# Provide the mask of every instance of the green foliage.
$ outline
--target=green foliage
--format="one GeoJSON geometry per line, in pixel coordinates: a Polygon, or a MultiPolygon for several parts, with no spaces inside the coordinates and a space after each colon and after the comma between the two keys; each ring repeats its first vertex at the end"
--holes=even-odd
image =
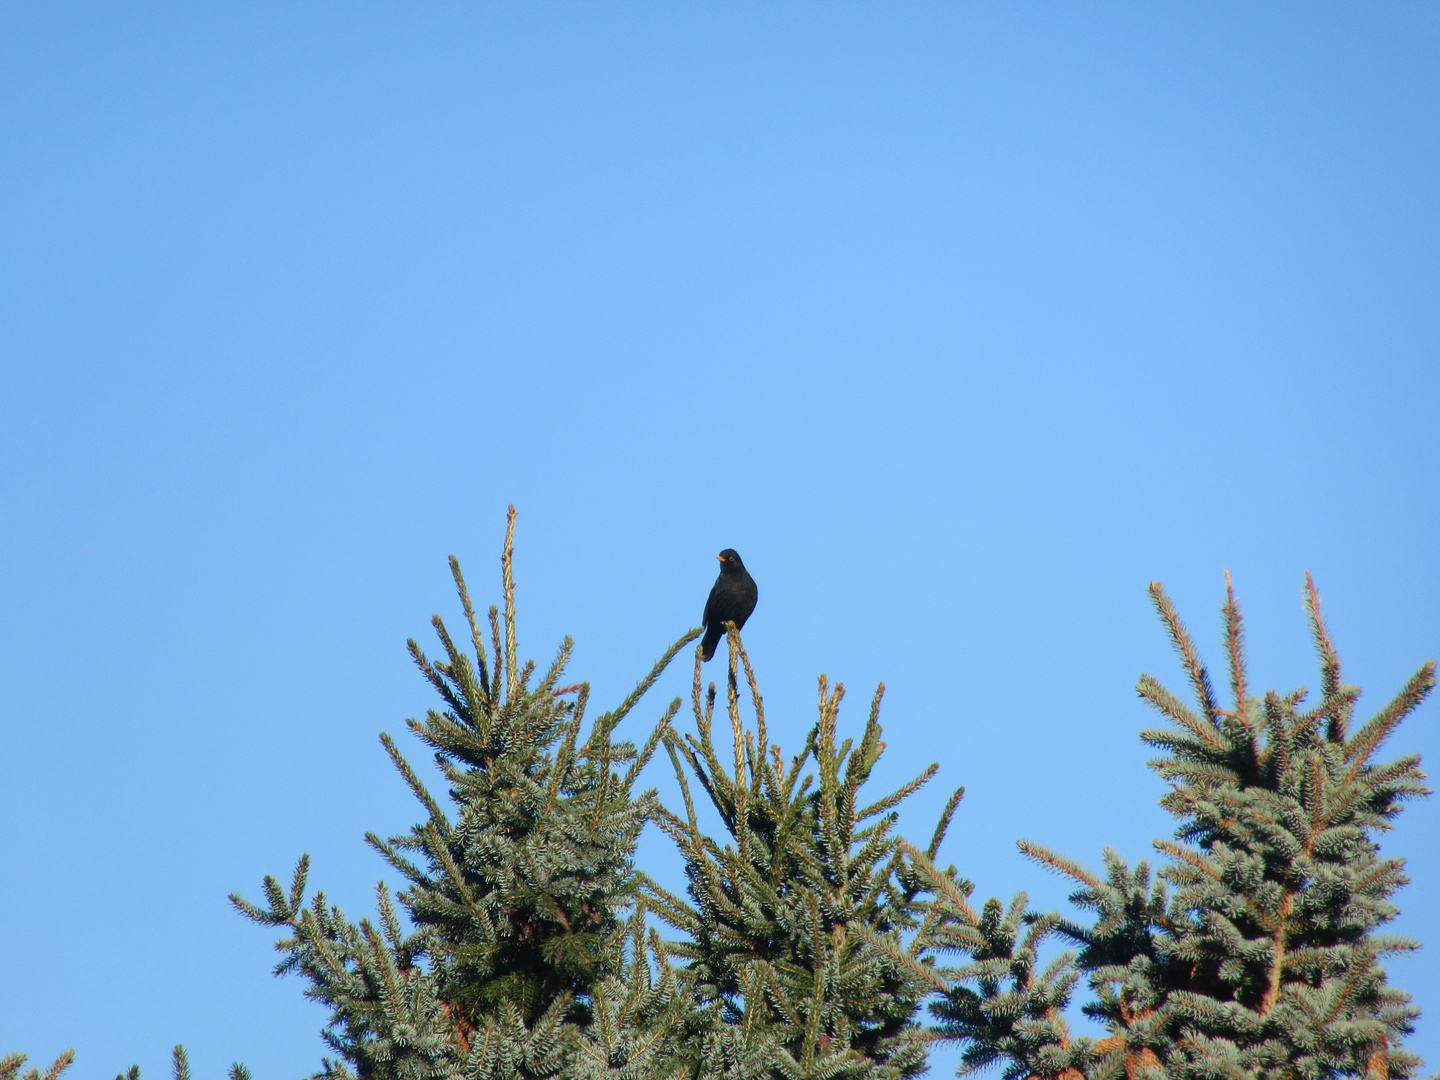
{"type": "Polygon", "coordinates": [[[264,879],[265,908],[231,896],[244,915],[263,925],[285,930],[277,973],[298,972],[309,982],[306,993],[331,1009],[325,1038],[338,1057],[326,1060],[320,1075],[332,1077],[549,1077],[561,1072],[581,1033],[596,1021],[596,1003],[612,1010],[618,992],[613,981],[624,969],[629,919],[639,915],[633,853],[637,836],[656,804],[653,790],[635,794],[634,785],[681,703],[673,702],[642,747],[612,738],[614,730],[698,629],[679,639],[618,708],[595,719],[582,738],[589,685],[559,686],[572,645],[567,638],[544,675],[534,681],[534,664],[518,662],[512,569],[514,508],[501,561],[505,610],[489,609],[489,651],[457,562],[450,562],[475,654],[458,648],[440,617],[432,620],[446,658],[431,661],[412,640],[410,654],[445,706],[408,726],[432,751],[449,788],[454,817],[443,809],[387,735],[381,742],[427,815],[406,834],[366,839],[408,882],[394,903],[383,884],[377,891],[377,921],[352,922],[319,892],[305,903],[308,858],[302,857],[287,891],[273,878],[264,879]]]}
{"type": "MultiPolygon", "coordinates": [[[[1401,1045],[1418,1014],[1406,993],[1389,985],[1381,960],[1388,954],[1418,949],[1418,942],[1374,932],[1398,913],[1392,898],[1406,882],[1402,858],[1381,858],[1377,835],[1390,828],[1404,801],[1429,794],[1416,754],[1378,762],[1379,746],[1435,686],[1435,665],[1427,662],[1373,718],[1351,731],[1359,689],[1343,684],[1338,658],[1321,614],[1318,594],[1307,576],[1305,602],[1321,666],[1321,701],[1303,710],[1306,691],[1249,695],[1240,609],[1229,584],[1223,615],[1232,705],[1219,708],[1207,669],[1169,599],[1157,583],[1149,590],[1195,692],[1194,709],[1150,676],[1141,677],[1138,693],[1170,722],[1141,736],[1164,753],[1150,764],[1171,787],[1161,804],[1180,820],[1175,839],[1155,841],[1165,860],[1155,881],[1146,862],[1132,869],[1107,849],[1104,877],[1037,845],[1021,843],[1022,852],[1078,881],[1072,902],[1095,913],[1093,925],[1057,922],[1054,928],[1081,947],[1075,963],[1097,995],[1085,1011],[1106,1023],[1110,1036],[1095,1045],[1096,1064],[1070,1063],[1088,1076],[1243,1077],[1412,1077],[1420,1061],[1401,1045]]],[[[976,1037],[977,1056],[1006,1054],[1037,1075],[1059,1075],[1003,1048],[997,1036],[982,1032],[976,1037]]],[[[1029,916],[1037,927],[1050,917],[1029,916]]]]}
{"type": "Polygon", "coordinates": [[[763,702],[738,633],[731,629],[728,710],[733,748],[731,763],[723,761],[713,741],[715,685],[702,697],[698,655],[691,698],[698,734],[684,738],[667,731],[666,742],[684,797],[684,818],[660,809],[657,819],[685,857],[689,902],[648,882],[649,904],[686,939],[670,946],[671,955],[683,961],[697,1000],[727,1026],[773,1039],[778,1051],[772,1074],[801,1077],[908,1077],[923,1071],[928,1038],[914,1019],[929,984],[907,949],[924,916],[895,830],[897,806],[935,774],[933,765],[904,787],[865,805],[861,793],[884,749],[878,715],[883,686],[877,692],[861,742],[837,744],[837,716],[844,689],[820,680],[819,719],[801,751],[788,762],[768,739],[763,702]],[[689,784],[693,776],[718,815],[728,839],[722,846],[701,825],[689,784]],[[748,684],[757,729],[752,734],[741,723],[738,677],[741,664],[748,684]]]}
{"type": "MultiPolygon", "coordinates": [[[[1141,735],[1162,753],[1151,765],[1169,786],[1162,803],[1179,821],[1175,838],[1157,841],[1158,867],[1104,850],[1102,873],[1028,841],[1022,853],[1075,881],[1080,920],[1032,910],[1025,893],[972,905],[973,884],[936,858],[964,790],[955,791],[924,850],[897,833],[899,806],[936,773],[933,765],[893,793],[866,793],[883,752],[879,688],[858,741],[838,733],[843,687],[820,678],[818,721],[792,758],[769,741],[763,700],[738,632],[730,625],[726,709],[731,747],[716,747],[716,685],[703,689],[698,651],[692,681],[693,734],[676,732],[677,698],[641,744],[616,738],[617,728],[698,629],[679,639],[618,707],[587,722],[588,684],[561,685],[572,644],[567,638],[545,672],[518,660],[512,568],[513,508],[502,556],[503,606],[478,619],[458,564],[451,562],[471,651],[433,619],[444,657],[432,660],[412,640],[409,652],[441,703],[409,729],[433,753],[450,801],[443,807],[387,734],[381,742],[424,814],[407,832],[366,838],[404,882],[398,894],[378,885],[375,917],[355,922],[308,885],[309,857],[301,857],[288,887],[267,876],[262,906],[231,897],[246,917],[281,932],[277,973],[297,973],[329,1012],[320,1078],[351,1080],[900,1080],[921,1075],[934,1040],[960,1043],[963,1073],[995,1067],[1006,1080],[1303,1080],[1346,1077],[1410,1080],[1420,1062],[1402,1046],[1418,1014],[1406,994],[1388,984],[1383,960],[1418,944],[1381,933],[1405,879],[1402,859],[1381,856],[1377,841],[1408,799],[1428,795],[1416,755],[1379,761],[1379,747],[1435,685],[1430,663],[1368,722],[1353,722],[1359,690],[1346,686],[1311,583],[1304,594],[1321,666],[1321,700],[1306,710],[1305,692],[1249,694],[1240,611],[1231,591],[1223,610],[1232,704],[1222,710],[1189,635],[1158,584],[1150,591],[1193,688],[1193,707],[1147,675],[1138,691],[1168,722],[1141,735]],[[679,896],[635,868],[637,837],[653,821],[680,848],[689,887],[679,896]],[[639,777],[662,744],[677,776],[683,806],[667,810],[639,777]],[[1083,1009],[1107,1029],[1102,1039],[1072,1034],[1064,1015],[1082,979],[1093,993],[1083,1009]],[[646,921],[654,913],[677,937],[664,941],[646,921]],[[742,722],[742,675],[754,724],[742,722]]],[[[15,1055],[0,1061],[0,1080],[56,1080],[68,1057],[43,1076],[15,1055]]],[[[190,1080],[182,1048],[176,1048],[175,1080],[190,1080]]]]}
{"type": "MultiPolygon", "coordinates": [[[[1042,967],[1040,956],[1042,944],[1057,931],[1058,916],[1032,914],[1022,891],[1007,905],[991,897],[978,915],[965,903],[948,929],[933,936],[936,951],[964,956],[969,961],[940,971],[944,996],[932,1005],[939,1034],[963,1045],[962,1068],[966,1072],[1001,1064],[1005,1078],[1032,1076],[1053,1077],[1083,1073],[1094,1058],[1090,1040],[1072,1038],[1063,1014],[1077,978],[1071,953],[1064,953],[1042,967]]],[[[932,876],[936,870],[922,864],[921,872],[932,876]]]]}
{"type": "MultiPolygon", "coordinates": [[[[176,1045],[172,1051],[172,1080],[192,1080],[187,1053],[183,1045],[176,1045]]],[[[242,1064],[237,1062],[232,1064],[228,1072],[228,1080],[251,1080],[250,1071],[242,1064]]],[[[122,1074],[117,1080],[140,1080],[140,1069],[136,1064],[126,1074],[122,1074]]]]}
{"type": "Polygon", "coordinates": [[[1154,679],[1141,679],[1140,694],[1171,721],[1171,727],[1143,732],[1142,738],[1166,752],[1151,765],[1173,786],[1161,804],[1182,821],[1175,842],[1156,843],[1171,859],[1162,873],[1177,891],[1173,905],[1181,916],[1164,943],[1168,953],[1190,968],[1188,985],[1174,995],[1181,1030],[1207,1039],[1204,1050],[1181,1047],[1181,1075],[1202,1075],[1211,1053],[1233,1058],[1259,1074],[1412,1076],[1419,1061],[1399,1046],[1417,1014],[1404,992],[1388,986],[1380,957],[1418,947],[1418,942],[1373,933],[1398,912],[1390,898],[1406,882],[1401,858],[1380,858],[1377,834],[1390,828],[1404,800],[1429,794],[1415,754],[1384,763],[1375,759],[1382,743],[1435,685],[1435,664],[1426,663],[1376,716],[1350,733],[1359,689],[1343,684],[1339,661],[1322,617],[1318,594],[1307,576],[1306,605],[1321,666],[1322,697],[1313,709],[1301,710],[1305,691],[1248,695],[1240,609],[1230,588],[1223,611],[1233,704],[1230,710],[1218,709],[1186,630],[1158,585],[1151,592],[1187,669],[1202,715],[1180,705],[1154,679]]]}
{"type": "Polygon", "coordinates": [[[0,1080],[56,1080],[74,1061],[75,1051],[71,1049],[60,1054],[43,1072],[36,1066],[22,1073],[21,1070],[28,1058],[26,1054],[15,1052],[0,1057],[0,1080]]]}
{"type": "MultiPolygon", "coordinates": [[[[22,1074],[20,1070],[27,1059],[26,1054],[14,1053],[0,1057],[0,1080],[55,1080],[75,1061],[75,1050],[64,1051],[44,1072],[37,1068],[31,1068],[22,1074]]],[[[172,1052],[172,1080],[191,1080],[188,1058],[183,1045],[176,1045],[172,1052]]],[[[251,1080],[249,1069],[237,1062],[232,1065],[228,1075],[230,1080],[251,1080]]],[[[140,1067],[133,1064],[128,1070],[117,1075],[116,1080],[140,1080],[140,1067]]]]}

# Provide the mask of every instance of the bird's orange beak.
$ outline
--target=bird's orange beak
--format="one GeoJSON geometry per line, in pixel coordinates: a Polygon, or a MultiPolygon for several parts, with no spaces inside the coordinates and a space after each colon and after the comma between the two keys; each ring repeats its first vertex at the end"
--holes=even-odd
{"type": "Polygon", "coordinates": [[[716,557],[718,561],[722,561],[722,562],[726,561],[724,556],[717,555],[716,557]]]}

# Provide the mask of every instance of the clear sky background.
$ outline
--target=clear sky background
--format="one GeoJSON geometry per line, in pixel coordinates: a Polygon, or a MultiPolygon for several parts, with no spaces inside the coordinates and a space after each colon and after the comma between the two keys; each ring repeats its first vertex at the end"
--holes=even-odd
{"type": "MultiPolygon", "coordinates": [[[[58,4],[0,8],[0,866],[0,1044],[46,1060],[75,1045],[74,1080],[105,1080],[135,1061],[154,1080],[183,1040],[202,1079],[241,1059],[263,1080],[302,1077],[318,1065],[323,1014],[270,972],[272,941],[225,902],[311,852],[314,883],[359,917],[383,868],[360,837],[405,829],[420,816],[376,740],[433,702],[402,648],[435,611],[458,619],[445,557],[459,555],[479,600],[495,598],[506,503],[517,504],[521,647],[546,661],[565,632],[578,640],[571,673],[613,703],[699,615],[723,546],[738,548],[761,586],[747,636],[780,741],[792,748],[814,720],[815,676],[824,671],[852,690],[840,719],[857,731],[876,681],[887,682],[885,783],[939,760],[941,776],[904,817],[924,837],[951,785],[968,786],[946,853],[986,896],[1026,888],[1039,905],[1062,905],[1068,888],[1015,853],[1023,836],[1098,865],[1105,843],[1136,860],[1172,830],[1136,732],[1151,721],[1132,689],[1142,671],[1184,685],[1143,589],[1162,580],[1220,673],[1218,609],[1229,567],[1247,613],[1254,683],[1284,690],[1318,682],[1301,607],[1303,571],[1312,570],[1367,716],[1440,648],[1440,8],[1432,4],[58,4]]],[[[1411,860],[1399,930],[1427,938],[1429,951],[1391,968],[1428,1012],[1412,1045],[1440,1068],[1440,802],[1411,807],[1386,846],[1411,860]]],[[[1390,750],[1440,756],[1434,700],[1396,735],[1390,750]]],[[[634,716],[640,733],[688,683],[683,662],[634,716]]],[[[673,874],[674,858],[648,835],[645,862],[673,874]]]]}

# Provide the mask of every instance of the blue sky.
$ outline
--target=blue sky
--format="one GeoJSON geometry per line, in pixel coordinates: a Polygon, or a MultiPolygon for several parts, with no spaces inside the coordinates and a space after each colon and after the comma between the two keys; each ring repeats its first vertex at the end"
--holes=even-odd
{"type": "MultiPolygon", "coordinates": [[[[1135,860],[1171,830],[1136,732],[1150,720],[1132,690],[1142,671],[1182,683],[1143,588],[1164,582],[1218,670],[1223,568],[1233,572],[1247,615],[1254,682],[1283,689],[1317,683],[1299,600],[1304,570],[1315,573],[1350,678],[1373,711],[1440,645],[1440,307],[1440,10],[1432,5],[660,4],[54,4],[0,10],[0,715],[5,742],[0,1044],[44,1059],[77,1046],[76,1080],[107,1078],[135,1061],[153,1078],[178,1040],[207,1078],[238,1057],[262,1079],[305,1075],[318,1064],[320,1015],[293,980],[272,980],[270,941],[225,903],[310,851],[316,884],[358,917],[383,870],[360,837],[404,829],[419,816],[376,739],[432,703],[402,649],[436,611],[458,618],[444,557],[459,555],[478,597],[494,598],[505,505],[517,504],[522,646],[543,661],[572,633],[575,675],[617,701],[669,642],[697,622],[722,546],[740,550],[762,590],[747,636],[780,742],[791,747],[812,722],[817,674],[847,683],[851,726],[884,679],[888,782],[938,760],[942,773],[904,818],[922,836],[953,784],[968,790],[946,851],[981,892],[1063,904],[1065,884],[1022,863],[1013,843],[1023,836],[1096,864],[1106,843],[1135,860]]],[[[1429,951],[1392,967],[1428,1013],[1412,1046],[1440,1065],[1440,808],[1412,806],[1387,846],[1411,861],[1399,930],[1429,938],[1429,951]]],[[[1394,738],[1393,752],[1440,753],[1432,701],[1394,738]]],[[[678,668],[636,714],[637,731],[687,684],[678,668]]],[[[643,858],[670,873],[674,858],[651,836],[643,858]]]]}

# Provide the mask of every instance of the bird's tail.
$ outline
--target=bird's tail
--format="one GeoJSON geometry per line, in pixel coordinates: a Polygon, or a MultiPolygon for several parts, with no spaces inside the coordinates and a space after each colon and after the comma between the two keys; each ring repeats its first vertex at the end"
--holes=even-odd
{"type": "Polygon", "coordinates": [[[701,646],[701,660],[707,662],[713,658],[719,642],[724,633],[723,627],[712,626],[707,628],[701,646]]]}

